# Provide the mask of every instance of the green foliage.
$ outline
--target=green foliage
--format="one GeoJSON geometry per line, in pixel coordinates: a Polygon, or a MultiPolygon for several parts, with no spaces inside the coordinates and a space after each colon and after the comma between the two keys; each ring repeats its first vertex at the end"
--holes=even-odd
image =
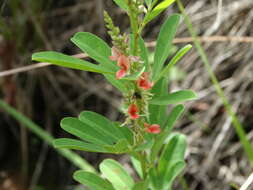
{"type": "Polygon", "coordinates": [[[86,32],[77,32],[70,40],[84,52],[88,54],[89,56],[90,57],[100,63],[100,66],[110,69],[113,71],[117,71],[117,67],[118,68],[109,58],[109,57],[111,54],[111,50],[109,46],[100,38],[93,34],[86,32]]]}
{"type": "MultiPolygon", "coordinates": [[[[161,127],[164,122],[164,118],[166,118],[166,113],[167,105],[154,105],[150,104],[149,107],[150,115],[150,119],[151,123],[157,123],[161,125],[161,127]]],[[[151,91],[154,96],[155,97],[162,96],[166,96],[168,93],[168,79],[164,77],[163,77],[156,83],[155,84],[151,91]]]]}
{"type": "Polygon", "coordinates": [[[150,104],[159,105],[177,104],[180,103],[187,101],[196,99],[197,97],[197,96],[193,91],[189,90],[179,90],[181,91],[174,92],[169,94],[156,97],[153,98],[150,102],[150,104]]]}
{"type": "Polygon", "coordinates": [[[118,190],[122,189],[127,190],[131,190],[134,185],[134,182],[132,178],[119,163],[114,160],[110,159],[106,159],[101,163],[99,167],[104,177],[110,181],[115,189],[118,190]]]}
{"type": "Polygon", "coordinates": [[[158,154],[158,153],[161,149],[165,140],[167,139],[171,132],[172,128],[173,127],[175,123],[183,112],[184,108],[184,106],[182,105],[179,105],[175,106],[167,117],[168,118],[163,128],[164,128],[163,132],[157,136],[154,144],[151,149],[150,160],[153,161],[155,160],[158,154]]]}
{"type": "Polygon", "coordinates": [[[83,60],[73,57],[65,55],[61,53],[50,51],[46,51],[44,52],[34,53],[32,56],[32,60],[37,61],[44,62],[48,62],[57,65],[73,69],[83,70],[92,72],[103,73],[113,73],[111,70],[104,67],[99,66],[83,60]]]}
{"type": "Polygon", "coordinates": [[[57,148],[71,148],[77,150],[82,150],[92,152],[114,153],[117,154],[129,152],[131,150],[132,136],[132,132],[127,128],[120,127],[106,118],[96,113],[88,111],[83,111],[79,116],[79,118],[68,117],[63,119],[61,122],[61,126],[64,130],[77,137],[84,141],[64,138],[58,139],[54,141],[54,146],[57,148]]]}
{"type": "Polygon", "coordinates": [[[146,5],[149,7],[151,6],[152,2],[152,0],[145,0],[146,5]]]}
{"type": "Polygon", "coordinates": [[[173,66],[191,49],[191,45],[187,45],[178,51],[174,57],[169,61],[168,65],[164,66],[166,59],[175,52],[172,41],[175,36],[180,19],[180,15],[176,14],[169,17],[162,26],[158,37],[153,60],[149,59],[150,54],[141,36],[141,32],[144,26],[158,15],[176,0],[164,0],[158,4],[158,0],[145,0],[147,7],[147,14],[143,17],[139,16],[144,13],[139,7],[143,1],[114,0],[114,2],[127,12],[130,19],[131,28],[130,43],[128,43],[127,34],[120,34],[120,29],[114,25],[112,20],[106,12],[104,13],[105,17],[106,25],[112,38],[113,50],[100,38],[88,32],[78,32],[71,39],[71,41],[98,64],[93,64],[86,61],[55,52],[43,52],[33,54],[32,60],[43,61],[66,67],[99,73],[103,74],[108,81],[122,92],[124,96],[124,104],[129,108],[124,110],[127,117],[124,123],[113,122],[101,115],[90,111],[82,111],[78,118],[72,117],[64,118],[61,122],[61,128],[80,139],[61,138],[56,140],[53,143],[56,148],[66,148],[91,152],[109,153],[118,154],[126,153],[130,155],[133,166],[140,177],[139,181],[135,182],[121,164],[114,160],[110,159],[104,160],[99,166],[102,176],[85,171],[79,171],[74,174],[74,179],[92,190],[146,190],[151,188],[153,190],[165,190],[170,189],[173,182],[185,166],[184,157],[186,146],[185,136],[181,134],[171,134],[172,128],[184,109],[184,105],[175,105],[169,115],[167,115],[167,108],[168,104],[176,104],[191,100],[196,99],[196,94],[190,90],[181,90],[173,93],[169,93],[169,74],[173,66]],[[130,117],[132,113],[129,110],[131,103],[137,107],[137,118],[130,117]],[[158,132],[151,132],[151,128],[159,127],[158,132]],[[140,83],[148,83],[147,87],[140,86],[140,83]],[[121,71],[124,74],[119,78],[121,71]],[[152,74],[151,79],[148,76],[152,74]]]}
{"type": "Polygon", "coordinates": [[[186,148],[186,138],[184,135],[180,134],[174,134],[176,135],[172,135],[172,136],[168,143],[164,148],[159,161],[158,162],[158,172],[159,176],[163,178],[163,189],[167,189],[171,187],[172,182],[177,175],[181,172],[185,165],[184,162],[184,156],[186,148]]]}
{"type": "Polygon", "coordinates": [[[110,182],[107,181],[103,179],[97,175],[93,173],[88,172],[80,170],[76,172],[75,172],[73,176],[74,179],[80,183],[88,187],[92,190],[115,190],[110,182]]]}
{"type": "Polygon", "coordinates": [[[158,162],[158,167],[156,171],[156,169],[150,170],[150,173],[151,181],[153,189],[157,189],[166,190],[170,189],[173,182],[173,181],[177,175],[181,172],[185,165],[184,162],[184,157],[186,146],[186,139],[184,135],[180,134],[172,134],[168,142],[164,148],[158,162]]]}
{"type": "Polygon", "coordinates": [[[188,44],[188,45],[185,46],[178,51],[175,56],[171,59],[167,65],[162,71],[159,75],[158,79],[156,80],[158,80],[162,77],[164,77],[169,74],[170,71],[175,64],[189,51],[192,47],[192,46],[188,44]]]}
{"type": "Polygon", "coordinates": [[[146,69],[146,71],[148,71],[149,65],[149,59],[148,57],[149,53],[147,48],[146,47],[144,40],[140,37],[139,39],[140,55],[141,59],[144,61],[144,65],[146,69]]]}
{"type": "Polygon", "coordinates": [[[125,0],[113,0],[119,7],[126,11],[128,10],[128,6],[125,0]]]}
{"type": "MultiPolygon", "coordinates": [[[[168,7],[174,2],[176,1],[174,0],[164,0],[153,9],[152,10],[152,11],[147,14],[146,15],[143,22],[145,23],[143,24],[146,24],[152,20],[157,16],[168,7]]],[[[149,0],[147,4],[150,5],[151,1],[149,0]]]]}
{"type": "Polygon", "coordinates": [[[139,70],[140,71],[135,73],[131,75],[129,75],[127,76],[122,78],[122,80],[125,80],[136,81],[146,69],[145,65],[144,67],[143,67],[139,70]]]}
{"type": "Polygon", "coordinates": [[[159,73],[160,73],[164,63],[167,58],[169,53],[172,46],[172,41],[176,33],[177,28],[180,20],[180,15],[176,14],[174,14],[168,18],[162,26],[157,40],[157,43],[155,51],[153,69],[152,67],[153,73],[152,79],[155,81],[157,80],[159,73]]]}
{"type": "MultiPolygon", "coordinates": [[[[92,34],[87,32],[79,32],[75,34],[73,38],[71,38],[71,41],[79,47],[83,52],[88,54],[89,56],[90,57],[97,61],[101,67],[102,68],[108,69],[114,73],[112,74],[114,74],[118,67],[108,58],[111,54],[111,48],[100,38],[95,35],[92,34]]],[[[127,92],[127,89],[123,81],[117,80],[116,80],[114,75],[104,73],[105,78],[114,86],[122,92],[125,93],[127,92]]]]}

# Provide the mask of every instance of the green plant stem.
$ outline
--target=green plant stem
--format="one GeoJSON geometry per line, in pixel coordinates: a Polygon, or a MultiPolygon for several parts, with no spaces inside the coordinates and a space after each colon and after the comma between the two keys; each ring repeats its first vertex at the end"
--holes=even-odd
{"type": "MultiPolygon", "coordinates": [[[[131,29],[134,36],[134,37],[133,41],[134,39],[133,55],[138,56],[138,42],[140,34],[141,34],[142,28],[139,28],[138,20],[138,16],[131,8],[131,0],[128,0],[129,11],[128,13],[130,20],[131,29]]],[[[138,153],[138,158],[141,164],[143,175],[144,180],[146,179],[147,175],[147,162],[145,158],[145,151],[140,151],[142,152],[138,153]]],[[[139,130],[137,129],[136,129],[137,131],[139,130]]]]}
{"type": "MultiPolygon", "coordinates": [[[[43,140],[49,145],[53,147],[53,142],[54,138],[49,134],[46,132],[39,126],[33,122],[28,118],[21,113],[17,111],[17,110],[10,106],[2,100],[0,100],[0,108],[1,108],[10,115],[14,118],[20,123],[22,124],[32,132],[42,139],[43,140]]],[[[96,173],[96,171],[93,166],[92,166],[84,159],[77,154],[69,150],[65,149],[55,149],[56,151],[67,159],[71,162],[76,166],[81,169],[91,172],[96,173]]]]}
{"type": "Polygon", "coordinates": [[[139,30],[138,17],[137,13],[133,11],[132,6],[133,6],[132,3],[134,3],[130,0],[128,0],[129,11],[128,13],[130,20],[131,29],[134,36],[134,44],[133,55],[137,56],[138,52],[138,46],[139,30]]]}
{"type": "Polygon", "coordinates": [[[177,0],[177,3],[180,11],[183,15],[185,19],[185,22],[192,37],[195,45],[200,56],[208,73],[213,84],[219,97],[220,97],[226,110],[228,114],[231,118],[232,119],[232,123],[240,140],[240,141],[247,156],[252,167],[253,167],[253,148],[250,142],[247,138],[246,133],[243,128],[232,108],[221,87],[212,69],[207,56],[197,37],[197,33],[194,29],[190,19],[186,12],[182,3],[181,4],[181,0],[177,0]]]}

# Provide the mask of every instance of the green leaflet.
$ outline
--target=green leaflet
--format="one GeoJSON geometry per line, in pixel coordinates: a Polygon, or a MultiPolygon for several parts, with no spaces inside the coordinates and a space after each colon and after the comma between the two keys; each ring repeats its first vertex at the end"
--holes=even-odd
{"type": "MultiPolygon", "coordinates": [[[[155,123],[161,125],[161,126],[164,124],[166,116],[165,114],[166,114],[167,105],[151,105],[150,103],[149,107],[150,117],[150,121],[153,125],[155,123]]],[[[156,83],[155,84],[151,91],[152,94],[154,94],[154,97],[160,96],[158,95],[165,96],[168,92],[168,82],[167,78],[163,77],[156,83]]]]}
{"type": "Polygon", "coordinates": [[[133,137],[133,133],[128,127],[124,126],[120,126],[120,124],[116,122],[114,123],[115,127],[117,127],[119,129],[124,136],[126,140],[127,140],[130,145],[133,145],[133,140],[134,142],[133,137]]]}
{"type": "Polygon", "coordinates": [[[168,118],[164,127],[162,125],[163,131],[163,132],[158,135],[155,140],[155,142],[151,150],[150,159],[152,161],[154,161],[156,157],[161,149],[164,143],[164,142],[167,138],[171,132],[171,130],[177,120],[183,112],[184,108],[184,106],[182,105],[178,105],[174,107],[170,113],[167,118],[168,118]]]}
{"type": "Polygon", "coordinates": [[[147,5],[149,8],[152,3],[152,0],[145,0],[146,5],[147,5]]]}
{"type": "Polygon", "coordinates": [[[159,75],[157,79],[158,81],[161,78],[166,76],[166,74],[167,76],[169,72],[172,67],[187,53],[192,47],[193,46],[189,44],[185,46],[179,50],[176,54],[170,61],[168,64],[162,71],[159,75]]]}
{"type": "Polygon", "coordinates": [[[121,133],[120,129],[115,126],[114,123],[113,123],[105,117],[101,115],[94,112],[88,111],[84,111],[80,113],[79,118],[82,122],[87,124],[87,125],[91,126],[105,135],[106,137],[112,139],[114,143],[115,142],[121,139],[123,139],[125,138],[123,134],[121,133]]]}
{"type": "MultiPolygon", "coordinates": [[[[156,6],[153,10],[146,15],[143,22],[145,23],[143,24],[146,24],[152,20],[157,16],[169,6],[176,0],[165,0],[163,1],[156,6]]],[[[147,1],[145,2],[149,5],[151,4],[150,0],[147,3],[147,1]]]]}
{"type": "Polygon", "coordinates": [[[53,144],[55,148],[64,148],[78,150],[90,152],[102,152],[104,153],[109,152],[106,149],[101,146],[89,143],[87,143],[83,141],[73,139],[65,138],[60,138],[53,141],[53,144]]]}
{"type": "Polygon", "coordinates": [[[184,156],[186,148],[186,138],[184,135],[180,134],[174,134],[170,139],[166,146],[164,148],[160,157],[160,159],[158,162],[158,174],[162,179],[163,177],[163,186],[166,186],[165,190],[167,188],[168,184],[172,183],[171,179],[173,179],[177,176],[172,176],[175,175],[171,173],[172,168],[174,170],[175,174],[177,174],[181,171],[184,166],[184,156]],[[178,166],[177,167],[178,162],[183,163],[178,166]]]}
{"type": "Polygon", "coordinates": [[[61,122],[61,126],[63,129],[71,134],[76,136],[85,141],[83,141],[72,139],[65,138],[54,140],[54,146],[60,148],[67,148],[86,151],[93,152],[111,153],[120,154],[132,151],[133,136],[132,131],[125,127],[121,127],[117,124],[109,120],[103,116],[91,111],[84,111],[79,115],[79,119],[71,117],[64,118],[61,122]]]}
{"type": "Polygon", "coordinates": [[[154,142],[155,141],[151,139],[151,140],[148,141],[134,148],[134,151],[142,151],[148,149],[149,149],[153,146],[154,142]]]}
{"type": "Polygon", "coordinates": [[[119,7],[126,11],[128,10],[128,6],[125,0],[113,0],[119,7]]]}
{"type": "Polygon", "coordinates": [[[63,119],[62,119],[60,124],[63,129],[71,134],[76,136],[82,139],[83,140],[96,144],[101,145],[113,145],[114,141],[113,140],[109,138],[96,128],[94,126],[90,126],[84,123],[76,118],[71,117],[67,117],[63,119]]]}
{"type": "Polygon", "coordinates": [[[117,161],[110,159],[105,159],[99,166],[100,170],[105,178],[109,180],[112,184],[114,188],[118,190],[122,189],[127,190],[131,190],[134,185],[134,182],[132,178],[126,171],[121,164],[120,165],[117,161]]]}
{"type": "Polygon", "coordinates": [[[107,43],[97,36],[88,32],[77,32],[70,40],[84,52],[88,54],[89,56],[90,57],[98,62],[102,66],[109,69],[113,72],[117,71],[118,68],[114,62],[109,59],[109,57],[111,54],[111,49],[107,44],[107,43]]]}
{"type": "Polygon", "coordinates": [[[180,105],[175,106],[170,113],[167,120],[165,125],[164,127],[164,131],[171,131],[172,128],[177,120],[182,114],[184,110],[184,106],[182,104],[178,104],[180,105]]]}
{"type": "Polygon", "coordinates": [[[134,81],[138,79],[145,70],[146,69],[145,66],[144,67],[140,69],[141,70],[131,75],[129,75],[125,77],[124,77],[120,80],[129,80],[134,81]]]}
{"type": "Polygon", "coordinates": [[[32,56],[32,60],[36,61],[45,62],[51,63],[56,65],[65,67],[73,69],[83,70],[92,72],[103,73],[109,73],[113,74],[113,73],[110,69],[106,68],[100,66],[71,56],[65,55],[64,54],[52,51],[43,51],[45,52],[34,53],[32,56]]]}
{"type": "Polygon", "coordinates": [[[128,141],[126,139],[122,139],[118,141],[117,142],[117,143],[113,145],[108,145],[103,147],[107,150],[109,151],[107,152],[111,152],[116,154],[120,154],[130,152],[131,150],[128,145],[128,141]]]}
{"type": "Polygon", "coordinates": [[[93,59],[100,63],[99,66],[110,70],[112,74],[104,74],[105,78],[114,86],[119,90],[124,93],[126,93],[127,89],[124,83],[124,81],[117,80],[115,77],[115,72],[119,69],[117,65],[112,61],[108,57],[111,56],[111,48],[100,38],[95,35],[88,32],[77,32],[71,39],[71,41],[79,47],[82,51],[86,53],[93,59]]]}
{"type": "Polygon", "coordinates": [[[169,53],[172,46],[172,41],[176,33],[177,28],[180,20],[180,15],[178,14],[174,14],[168,18],[162,26],[157,40],[157,44],[155,50],[154,60],[153,69],[153,75],[152,77],[153,81],[156,81],[162,69],[164,63],[167,58],[169,53]]]}
{"type": "Polygon", "coordinates": [[[144,190],[148,189],[148,180],[144,181],[141,181],[136,183],[132,189],[133,190],[144,190]]]}
{"type": "Polygon", "coordinates": [[[120,80],[117,80],[115,77],[115,75],[108,74],[104,74],[104,77],[115,87],[120,91],[123,93],[127,93],[128,91],[128,90],[125,84],[124,85],[124,81],[120,80]]]}
{"type": "Polygon", "coordinates": [[[143,178],[143,174],[140,161],[136,158],[133,156],[131,156],[131,162],[133,166],[140,178],[143,178]]]}
{"type": "Polygon", "coordinates": [[[170,168],[166,175],[166,178],[163,185],[163,189],[166,190],[170,189],[176,177],[182,172],[185,167],[185,165],[186,165],[184,161],[179,161],[175,163],[170,167],[170,168]]]}
{"type": "Polygon", "coordinates": [[[175,104],[181,103],[185,101],[192,100],[196,99],[197,97],[196,93],[191,90],[181,90],[176,92],[175,92],[167,94],[167,95],[160,96],[158,97],[154,97],[150,102],[150,104],[158,105],[162,105],[175,104]]]}
{"type": "Polygon", "coordinates": [[[88,187],[92,190],[115,190],[110,182],[107,181],[103,179],[97,175],[86,171],[80,170],[76,172],[75,172],[73,176],[74,179],[80,183],[88,187]]]}

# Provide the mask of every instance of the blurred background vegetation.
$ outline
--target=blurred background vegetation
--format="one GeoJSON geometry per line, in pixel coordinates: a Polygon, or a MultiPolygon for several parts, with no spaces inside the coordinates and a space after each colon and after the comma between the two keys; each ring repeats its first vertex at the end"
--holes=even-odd
{"type": "MultiPolygon", "coordinates": [[[[72,55],[82,53],[69,40],[74,33],[81,31],[91,32],[101,37],[110,44],[110,39],[106,32],[103,19],[103,10],[106,9],[123,31],[129,31],[129,22],[124,12],[117,7],[112,0],[0,0],[0,98],[25,115],[55,137],[63,137],[69,135],[59,128],[60,119],[66,116],[76,116],[83,110],[91,110],[107,116],[112,120],[120,120],[124,117],[118,110],[121,100],[120,93],[108,84],[101,75],[52,66],[42,67],[23,72],[3,73],[6,71],[31,65],[31,53],[43,50],[53,50],[72,55]]],[[[193,48],[170,73],[170,90],[191,88],[196,91],[200,98],[196,101],[187,104],[187,110],[175,129],[187,135],[189,146],[186,158],[188,164],[183,176],[175,185],[174,189],[207,190],[221,189],[226,190],[234,189],[241,186],[252,172],[249,162],[246,157],[229,118],[220,99],[219,99],[195,48],[193,48]]],[[[182,0],[199,36],[206,36],[200,40],[206,51],[212,67],[225,93],[243,126],[251,143],[253,138],[253,58],[253,0],[182,0]]],[[[28,131],[26,127],[14,119],[4,110],[0,110],[0,190],[67,189],[73,189],[77,187],[76,183],[72,180],[72,174],[76,167],[60,155],[34,134],[28,131]]],[[[157,37],[161,24],[167,16],[178,11],[176,3],[158,18],[148,25],[143,34],[147,42],[152,42],[157,37]]],[[[178,31],[171,55],[179,48],[188,43],[193,43],[183,21],[178,31]]],[[[103,158],[112,156],[92,153],[77,152],[95,167],[103,158]]],[[[128,157],[123,155],[117,158],[127,167],[131,167],[128,157]]]]}

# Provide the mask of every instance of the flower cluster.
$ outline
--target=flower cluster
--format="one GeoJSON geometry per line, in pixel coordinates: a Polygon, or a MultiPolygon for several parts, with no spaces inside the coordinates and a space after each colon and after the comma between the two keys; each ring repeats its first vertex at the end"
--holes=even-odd
{"type": "MultiPolygon", "coordinates": [[[[128,56],[121,52],[117,47],[113,46],[112,49],[112,54],[109,58],[111,59],[109,60],[116,61],[117,65],[121,68],[116,72],[116,79],[120,79],[124,77],[130,72],[131,62],[138,62],[139,58],[135,56],[128,56]]],[[[149,80],[149,73],[147,72],[143,72],[139,78],[135,82],[137,87],[141,90],[142,90],[146,91],[151,89],[154,83],[149,80]]],[[[131,120],[135,120],[139,118],[140,118],[139,112],[140,112],[136,102],[135,100],[131,101],[130,105],[128,107],[128,115],[131,120]]],[[[153,124],[151,125],[147,123],[144,123],[144,127],[146,132],[155,134],[160,133],[160,126],[157,124],[153,124]]]]}
{"type": "Polygon", "coordinates": [[[125,55],[119,51],[116,47],[112,47],[112,56],[108,57],[113,61],[117,61],[117,65],[121,68],[119,69],[121,70],[117,71],[116,76],[117,79],[123,78],[127,73],[130,67],[130,59],[125,55]]]}

